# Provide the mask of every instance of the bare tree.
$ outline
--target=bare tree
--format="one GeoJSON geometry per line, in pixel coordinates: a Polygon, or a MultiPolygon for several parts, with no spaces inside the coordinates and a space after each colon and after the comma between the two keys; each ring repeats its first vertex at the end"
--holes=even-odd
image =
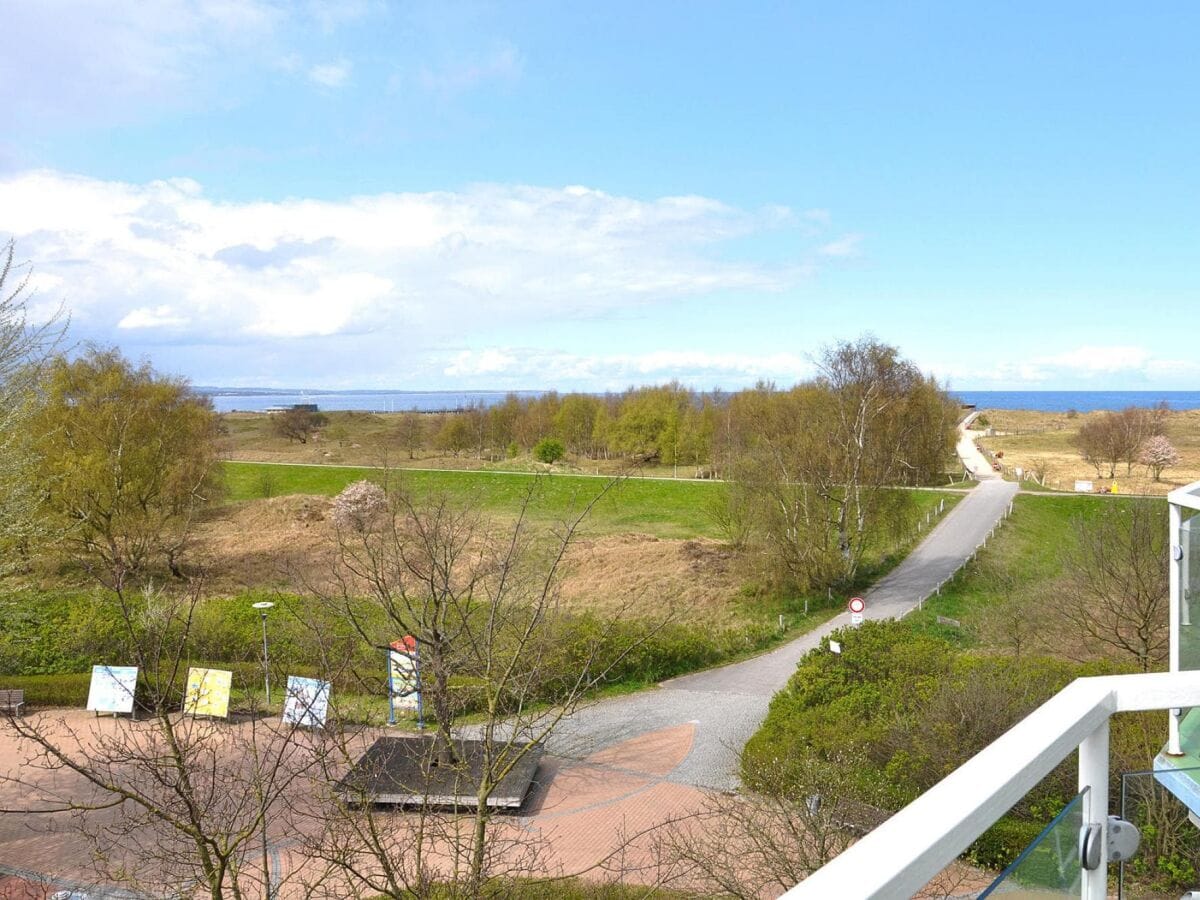
{"type": "MultiPolygon", "coordinates": [[[[476,896],[494,880],[535,870],[536,847],[496,818],[491,800],[501,782],[547,740],[559,723],[607,679],[644,638],[614,643],[612,622],[597,622],[583,630],[559,601],[558,576],[568,549],[593,505],[611,488],[611,484],[556,530],[538,533],[530,517],[541,483],[533,481],[510,528],[499,529],[484,519],[473,504],[457,504],[444,496],[421,502],[393,485],[388,511],[373,525],[339,530],[340,559],[331,588],[319,591],[322,600],[341,615],[364,641],[384,653],[392,640],[406,634],[415,638],[420,660],[422,689],[437,732],[422,763],[426,771],[452,772],[462,791],[474,796],[468,809],[446,809],[429,797],[404,820],[378,808],[366,788],[328,795],[321,810],[319,836],[305,850],[328,865],[327,886],[340,883],[347,897],[373,892],[387,896],[476,896]],[[460,735],[475,740],[479,756],[468,760],[461,753],[460,735]],[[469,710],[477,720],[464,730],[456,723],[469,710]]],[[[362,741],[341,740],[328,760],[331,781],[363,751],[362,741]]],[[[647,638],[663,622],[647,624],[647,638]]]]}
{"type": "Polygon", "coordinates": [[[1160,405],[1153,408],[1128,407],[1120,412],[1106,412],[1082,425],[1074,440],[1081,453],[1095,468],[1098,476],[1102,475],[1103,469],[1107,465],[1109,479],[1115,476],[1118,463],[1125,462],[1129,474],[1143,445],[1151,438],[1162,434],[1168,409],[1160,405]]]}
{"type": "Polygon", "coordinates": [[[845,759],[827,761],[807,757],[801,767],[793,760],[779,760],[759,768],[753,776],[763,792],[712,796],[696,815],[666,826],[654,837],[660,864],[674,870],[671,883],[684,888],[702,889],[705,894],[749,900],[778,894],[798,884],[887,817],[882,808],[858,799],[862,787],[852,784],[854,767],[845,759]]]}
{"type": "Polygon", "coordinates": [[[986,575],[997,584],[998,596],[994,601],[976,611],[971,617],[970,626],[985,643],[1002,648],[1016,656],[1045,648],[1045,634],[1048,616],[1045,611],[1053,602],[1052,591],[1039,592],[1030,597],[1028,586],[1010,572],[993,567],[986,575]]]}
{"type": "Polygon", "coordinates": [[[26,564],[31,554],[31,542],[46,532],[46,524],[37,516],[42,494],[30,471],[38,459],[27,424],[32,411],[33,389],[37,383],[44,363],[62,341],[68,320],[61,307],[41,323],[30,318],[29,303],[33,296],[29,289],[31,270],[15,262],[15,243],[10,240],[0,247],[0,545],[10,551],[1,555],[0,569],[12,569],[26,564]]]}
{"type": "Polygon", "coordinates": [[[295,407],[272,415],[271,424],[273,432],[279,436],[288,438],[289,442],[294,441],[304,444],[328,422],[328,417],[322,413],[301,407],[295,407]]]}
{"type": "Polygon", "coordinates": [[[411,460],[415,458],[416,451],[422,448],[425,429],[421,414],[414,410],[402,414],[397,431],[397,438],[402,446],[408,453],[408,458],[411,460]]]}
{"type": "Polygon", "coordinates": [[[1057,586],[1057,615],[1076,630],[1091,649],[1115,651],[1132,658],[1143,671],[1149,671],[1165,661],[1168,645],[1168,576],[1166,539],[1165,504],[1151,500],[1134,500],[1127,503],[1106,504],[1095,516],[1074,519],[1071,543],[1063,550],[1063,574],[1057,586]]]}

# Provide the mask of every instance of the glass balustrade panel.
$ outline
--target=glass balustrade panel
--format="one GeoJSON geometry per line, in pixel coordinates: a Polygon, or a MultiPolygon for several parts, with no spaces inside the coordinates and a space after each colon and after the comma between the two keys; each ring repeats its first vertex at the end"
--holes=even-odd
{"type": "Polygon", "coordinates": [[[1033,898],[1061,896],[1081,896],[1082,868],[1079,856],[1079,841],[1083,818],[1083,801],[1086,791],[1075,796],[1025,850],[979,895],[979,899],[990,896],[1033,898]]]}

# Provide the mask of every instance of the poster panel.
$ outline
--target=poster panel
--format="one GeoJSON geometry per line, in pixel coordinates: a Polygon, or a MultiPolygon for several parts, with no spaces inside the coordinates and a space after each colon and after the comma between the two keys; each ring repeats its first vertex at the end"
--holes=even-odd
{"type": "Polygon", "coordinates": [[[393,709],[416,711],[419,703],[418,690],[418,653],[415,639],[409,635],[402,639],[391,643],[389,654],[389,683],[393,709]]]}
{"type": "Polygon", "coordinates": [[[89,694],[86,708],[90,711],[113,713],[132,713],[137,680],[138,666],[119,666],[93,665],[89,694]]]}
{"type": "Polygon", "coordinates": [[[284,723],[307,727],[322,727],[325,723],[327,714],[331,683],[319,679],[288,675],[287,688],[282,717],[284,723]]]}
{"type": "Polygon", "coordinates": [[[189,668],[184,700],[184,712],[189,715],[227,718],[233,672],[228,671],[193,667],[189,668]]]}

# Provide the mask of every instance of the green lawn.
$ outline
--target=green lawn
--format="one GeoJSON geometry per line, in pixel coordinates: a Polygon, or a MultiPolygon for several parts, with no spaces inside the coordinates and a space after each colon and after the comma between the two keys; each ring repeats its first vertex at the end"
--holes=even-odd
{"type": "MultiPolygon", "coordinates": [[[[530,513],[539,520],[561,519],[579,512],[611,483],[609,479],[555,474],[547,476],[471,471],[382,470],[369,468],[338,468],[326,466],[286,466],[226,461],[224,468],[228,499],[234,501],[289,494],[336,495],[350,483],[365,479],[382,482],[387,478],[398,479],[417,495],[446,494],[453,499],[470,500],[486,511],[503,515],[514,514],[532,486],[536,492],[530,513]]],[[[718,537],[718,531],[707,511],[710,505],[720,499],[725,488],[723,483],[630,478],[615,484],[588,517],[588,532],[598,533],[644,532],[667,538],[718,537]]]]}
{"type": "MultiPolygon", "coordinates": [[[[369,468],[225,462],[223,468],[229,501],[238,501],[291,494],[334,496],[352,482],[365,479],[382,483],[388,478],[399,479],[418,495],[446,494],[453,499],[470,500],[489,513],[513,515],[532,486],[537,491],[530,512],[536,520],[559,520],[581,511],[593,498],[612,485],[586,520],[589,533],[647,533],[669,539],[722,536],[708,511],[723,500],[724,482],[660,479],[631,477],[614,484],[611,479],[563,474],[542,475],[477,471],[384,470],[369,468]]],[[[962,498],[947,492],[917,490],[912,493],[920,516],[945,498],[947,508],[962,498]]]]}

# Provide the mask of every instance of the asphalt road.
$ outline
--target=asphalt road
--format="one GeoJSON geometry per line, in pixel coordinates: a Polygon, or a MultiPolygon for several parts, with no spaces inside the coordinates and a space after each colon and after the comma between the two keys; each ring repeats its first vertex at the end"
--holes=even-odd
{"type": "MultiPolygon", "coordinates": [[[[701,787],[731,789],[737,786],[737,755],[765,718],[771,697],[785,686],[800,659],[833,630],[850,624],[848,611],[776,650],[742,662],[667,681],[657,689],[584,707],[561,724],[547,747],[554,754],[581,758],[610,744],[662,728],[690,722],[696,725],[692,751],[669,779],[701,787]]],[[[963,463],[977,472],[982,482],[946,515],[901,564],[864,595],[867,619],[897,618],[905,615],[964,563],[1003,516],[1019,487],[997,478],[965,433],[958,446],[963,463]]]]}

